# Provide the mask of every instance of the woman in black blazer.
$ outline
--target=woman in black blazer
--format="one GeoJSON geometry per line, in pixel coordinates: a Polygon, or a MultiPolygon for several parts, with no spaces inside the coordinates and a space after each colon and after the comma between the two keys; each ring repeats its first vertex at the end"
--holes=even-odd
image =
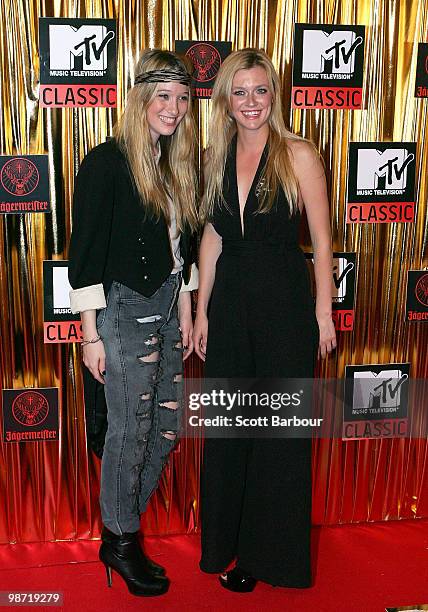
{"type": "Polygon", "coordinates": [[[193,350],[190,291],[198,285],[191,246],[192,233],[196,226],[195,202],[196,180],[194,161],[194,126],[190,105],[190,76],[183,61],[168,51],[153,50],[144,52],[137,65],[135,83],[129,94],[125,111],[115,130],[115,138],[94,148],[83,160],[75,185],[72,234],[69,255],[70,298],[72,311],[81,313],[83,336],[83,361],[97,382],[104,384],[108,424],[102,461],[100,502],[103,525],[100,559],[105,564],[109,587],[112,567],[124,578],[131,593],[138,595],[159,595],[167,591],[169,583],[165,570],[145,556],[138,539],[140,516],[157,484],[169,454],[176,444],[181,408],[183,361],[193,350]]]}

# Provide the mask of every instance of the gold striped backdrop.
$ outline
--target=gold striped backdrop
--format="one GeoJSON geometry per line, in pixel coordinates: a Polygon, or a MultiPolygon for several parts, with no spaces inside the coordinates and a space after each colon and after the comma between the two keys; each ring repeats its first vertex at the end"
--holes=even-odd
{"type": "MultiPolygon", "coordinates": [[[[427,101],[413,99],[417,44],[428,39],[428,0],[203,0],[199,1],[181,0],[2,0],[0,19],[0,92],[1,102],[0,153],[5,154],[48,153],[53,214],[11,215],[0,218],[0,313],[1,343],[0,369],[2,388],[60,387],[60,443],[0,444],[0,542],[50,540],[97,537],[99,533],[99,462],[86,452],[79,353],[75,345],[43,345],[42,260],[66,259],[71,220],[71,197],[75,172],[84,153],[111,134],[113,124],[123,108],[140,51],[146,47],[174,48],[174,39],[231,40],[234,49],[251,46],[267,49],[283,80],[285,118],[293,130],[315,141],[325,160],[329,184],[334,250],[356,251],[358,265],[355,331],[340,334],[337,353],[321,366],[322,376],[343,377],[345,364],[411,362],[411,377],[425,377],[428,369],[427,325],[403,323],[407,269],[427,266],[427,101]],[[118,109],[40,109],[38,102],[38,17],[115,17],[118,22],[118,109]],[[293,24],[297,22],[366,25],[365,71],[362,110],[290,110],[293,24]],[[417,215],[415,224],[367,225],[345,225],[345,201],[348,142],[372,140],[417,141],[417,215]]],[[[428,516],[428,447],[426,439],[398,439],[341,443],[338,439],[317,441],[314,447],[314,522],[319,523],[354,522],[428,516]]],[[[179,452],[175,452],[144,520],[148,533],[190,532],[197,527],[200,443],[183,440],[179,452]]],[[[205,141],[210,101],[194,102],[203,148],[205,141]]],[[[187,374],[198,378],[201,367],[195,358],[187,367],[187,374]]],[[[307,232],[304,246],[310,248],[307,232]]]]}

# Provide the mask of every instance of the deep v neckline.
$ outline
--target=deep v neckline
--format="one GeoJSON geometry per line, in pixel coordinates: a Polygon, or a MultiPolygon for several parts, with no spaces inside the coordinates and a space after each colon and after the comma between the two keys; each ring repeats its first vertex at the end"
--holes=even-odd
{"type": "Polygon", "coordinates": [[[255,188],[261,171],[262,162],[264,162],[268,144],[267,141],[261,155],[245,201],[243,207],[241,217],[241,208],[240,203],[237,170],[237,135],[235,134],[233,141],[233,169],[236,197],[238,212],[238,216],[241,238],[245,240],[245,216],[250,198],[255,188]]]}

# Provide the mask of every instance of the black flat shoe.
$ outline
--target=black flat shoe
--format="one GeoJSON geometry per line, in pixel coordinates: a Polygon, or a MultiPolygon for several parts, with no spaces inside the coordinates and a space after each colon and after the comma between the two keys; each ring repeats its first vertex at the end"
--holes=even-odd
{"type": "Polygon", "coordinates": [[[221,585],[225,588],[231,591],[244,593],[247,592],[252,592],[257,584],[257,580],[248,573],[244,571],[237,567],[219,576],[219,580],[221,585]]]}
{"type": "Polygon", "coordinates": [[[99,553],[99,557],[106,569],[108,586],[111,587],[112,581],[112,568],[122,577],[126,584],[130,593],[137,596],[154,596],[161,595],[167,592],[170,583],[167,577],[158,575],[154,575],[149,571],[147,561],[142,552],[138,540],[138,532],[132,533],[125,533],[119,536],[104,528],[102,534],[102,542],[99,553]]]}

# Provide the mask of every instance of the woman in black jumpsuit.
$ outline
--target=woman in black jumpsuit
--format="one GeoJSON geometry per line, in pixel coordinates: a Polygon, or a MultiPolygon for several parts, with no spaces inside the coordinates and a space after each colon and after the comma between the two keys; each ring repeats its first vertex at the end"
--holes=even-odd
{"type": "MultiPolygon", "coordinates": [[[[298,233],[301,214],[297,206],[292,215],[283,189],[279,185],[270,212],[257,215],[260,195],[265,186],[264,172],[269,154],[269,138],[266,143],[244,205],[240,210],[237,170],[237,144],[240,133],[239,127],[229,144],[223,178],[223,203],[217,200],[208,218],[211,233],[215,233],[221,245],[213,281],[209,314],[209,332],[204,326],[204,297],[209,293],[204,255],[204,238],[201,245],[200,289],[202,300],[195,325],[195,348],[203,359],[206,354],[205,376],[209,378],[312,378],[320,337],[304,254],[298,245],[298,233]]],[[[311,585],[310,548],[311,504],[311,439],[245,439],[209,439],[205,440],[201,500],[202,522],[202,557],[200,566],[203,571],[216,573],[224,571],[233,559],[237,559],[236,567],[219,578],[222,585],[233,591],[251,591],[259,579],[274,585],[305,588],[311,585]]],[[[243,50],[231,55],[241,54],[246,63],[240,73],[250,72],[261,55],[265,63],[267,56],[259,51],[243,50]]],[[[332,321],[329,330],[332,338],[329,349],[334,348],[332,321]]],[[[251,79],[247,87],[251,98],[251,79]]]]}

